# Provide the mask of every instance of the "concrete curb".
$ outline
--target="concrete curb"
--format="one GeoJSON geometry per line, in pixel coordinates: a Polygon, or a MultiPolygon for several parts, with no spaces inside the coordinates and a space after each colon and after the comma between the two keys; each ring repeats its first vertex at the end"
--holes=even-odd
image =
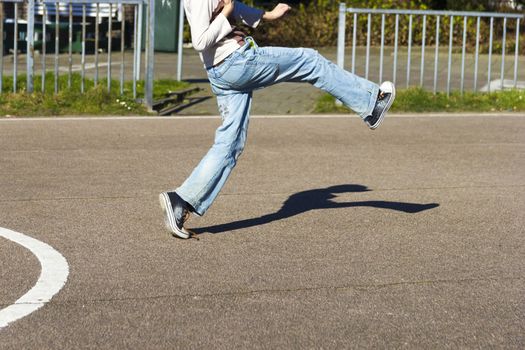
{"type": "MultiPolygon", "coordinates": [[[[54,121],[107,120],[176,120],[199,119],[220,119],[219,115],[185,115],[181,116],[93,116],[67,116],[45,117],[18,117],[0,118],[0,122],[25,121],[54,121]]],[[[487,117],[491,118],[500,117],[525,117],[525,113],[480,113],[473,112],[469,113],[423,113],[389,114],[387,118],[466,118],[472,118],[487,117]]],[[[319,114],[301,115],[287,114],[277,115],[253,115],[249,118],[256,119],[273,119],[288,118],[295,119],[324,118],[340,118],[357,117],[351,114],[319,114]]]]}

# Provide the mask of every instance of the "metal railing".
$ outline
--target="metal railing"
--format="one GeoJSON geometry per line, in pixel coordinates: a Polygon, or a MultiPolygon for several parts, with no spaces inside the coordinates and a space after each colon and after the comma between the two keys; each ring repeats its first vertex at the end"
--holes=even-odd
{"type": "MultiPolygon", "coordinates": [[[[54,27],[54,75],[54,92],[59,93],[59,60],[61,40],[65,40],[61,36],[61,28],[67,27],[67,56],[68,88],[71,87],[73,64],[73,28],[80,26],[80,73],[81,77],[80,90],[84,93],[86,74],[86,50],[88,17],[94,28],[90,42],[93,46],[93,61],[91,66],[94,70],[94,86],[100,83],[99,71],[102,65],[107,65],[106,71],[107,89],[111,89],[113,57],[114,31],[120,31],[120,71],[119,78],[121,95],[124,87],[125,61],[126,52],[125,48],[126,26],[124,6],[133,9],[130,12],[133,19],[132,38],[133,43],[132,74],[133,97],[137,98],[137,83],[140,79],[144,4],[146,6],[144,84],[144,102],[150,111],[153,103],[154,55],[154,34],[155,16],[155,0],[149,0],[59,0],[55,1],[41,0],[0,0],[0,30],[7,41],[4,22],[13,24],[13,92],[17,92],[17,84],[19,53],[22,48],[18,45],[19,39],[25,40],[26,78],[26,92],[34,92],[35,62],[35,29],[41,29],[42,45],[40,54],[41,66],[41,91],[45,92],[45,80],[48,69],[46,61],[47,54],[46,49],[48,41],[48,27],[54,27]],[[102,47],[100,25],[105,17],[107,22],[106,45],[102,47]],[[4,6],[7,2],[13,4],[13,18],[4,20],[4,6]],[[98,51],[107,50],[107,62],[101,62],[98,51]],[[26,24],[25,38],[20,38],[19,24],[26,24]],[[25,20],[19,19],[19,14],[25,6],[25,20]],[[121,24],[114,30],[113,26],[115,16],[121,24]],[[34,20],[41,17],[39,24],[34,20]]],[[[0,40],[0,94],[3,90],[4,58],[4,40],[0,40]]]]}
{"type": "MultiPolygon", "coordinates": [[[[480,61],[480,26],[483,21],[488,21],[489,33],[487,54],[483,59],[486,63],[486,90],[490,92],[493,66],[493,52],[495,45],[495,19],[501,22],[501,40],[497,44],[501,45],[500,72],[500,89],[504,87],[505,78],[507,43],[507,29],[511,20],[515,26],[513,72],[512,87],[516,88],[518,83],[520,25],[525,15],[514,13],[462,12],[452,11],[399,10],[377,9],[346,8],[345,3],[341,3],[339,10],[337,53],[337,64],[344,68],[347,14],[352,14],[351,53],[351,71],[355,73],[356,69],[356,59],[357,35],[359,23],[359,16],[366,16],[366,44],[364,44],[364,75],[368,80],[371,70],[371,39],[377,40],[377,35],[373,39],[372,24],[374,19],[380,16],[379,48],[378,81],[382,81],[386,74],[386,56],[385,33],[393,33],[393,52],[387,57],[392,59],[392,74],[389,78],[395,83],[399,78],[398,73],[400,66],[399,62],[401,57],[400,40],[402,34],[407,46],[402,55],[406,62],[406,76],[405,81],[406,87],[413,86],[411,74],[419,72],[419,86],[427,88],[430,82],[427,76],[431,76],[432,89],[436,94],[446,75],[446,84],[444,88],[448,95],[453,87],[453,74],[460,77],[456,80],[456,88],[463,93],[467,74],[472,81],[472,90],[477,91],[481,68],[480,61]],[[448,21],[448,38],[447,63],[445,71],[440,70],[440,38],[447,35],[441,28],[444,21],[448,21]],[[433,66],[428,70],[428,39],[427,30],[436,30],[433,39],[434,49],[433,66]],[[455,22],[457,18],[462,19],[463,26],[460,37],[455,36],[455,22]],[[466,53],[468,31],[473,41],[473,56],[466,53]],[[418,25],[418,42],[416,43],[413,35],[416,21],[418,25]],[[405,22],[406,33],[400,33],[400,22],[402,18],[405,22]],[[415,55],[419,56],[419,67],[413,67],[413,59],[415,55]],[[460,53],[454,54],[454,42],[462,47],[460,53]],[[469,25],[469,20],[476,23],[475,36],[469,25]],[[384,28],[389,16],[394,17],[388,21],[394,28],[384,28]],[[415,53],[412,47],[420,43],[420,51],[415,53]],[[472,69],[467,72],[466,62],[467,58],[472,69]],[[428,28],[431,21],[435,23],[435,28],[428,28]],[[457,61],[458,65],[453,65],[453,61],[457,61]]],[[[375,26],[379,27],[376,21],[375,26]]]]}

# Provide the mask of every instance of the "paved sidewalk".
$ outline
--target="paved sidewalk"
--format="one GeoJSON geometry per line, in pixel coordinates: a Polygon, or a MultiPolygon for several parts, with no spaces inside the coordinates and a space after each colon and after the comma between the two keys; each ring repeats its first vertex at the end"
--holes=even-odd
{"type": "MultiPolygon", "coordinates": [[[[255,91],[251,111],[251,115],[286,114],[308,114],[312,113],[317,99],[323,94],[323,92],[306,83],[282,83],[264,89],[255,91]]],[[[188,81],[198,86],[203,90],[198,94],[201,96],[211,96],[211,98],[181,111],[177,115],[218,115],[216,100],[211,91],[204,68],[195,50],[191,48],[184,49],[183,66],[183,79],[188,81]]],[[[158,72],[169,72],[170,68],[173,69],[173,56],[168,54],[157,54],[156,63],[156,68],[158,72]]],[[[335,57],[331,52],[335,53],[335,48],[329,48],[320,50],[334,61],[335,57]]],[[[172,71],[173,77],[176,77],[176,71],[172,71]]]]}
{"type": "MultiPolygon", "coordinates": [[[[490,116],[388,117],[378,131],[369,131],[357,116],[301,116],[252,118],[247,147],[225,189],[204,218],[192,218],[189,225],[197,231],[199,240],[181,240],[170,237],[165,231],[157,193],[178,186],[210,146],[220,118],[95,118],[0,120],[0,227],[18,231],[51,245],[67,259],[71,271],[65,287],[44,307],[0,330],[0,349],[203,349],[406,348],[410,349],[481,348],[523,349],[525,345],[525,178],[525,115],[490,116]]],[[[41,265],[29,251],[0,237],[0,309],[9,306],[36,283],[41,265]]]]}
{"type": "MultiPolygon", "coordinates": [[[[313,112],[316,100],[324,93],[306,83],[283,83],[254,92],[252,108],[252,115],[285,114],[309,114],[313,112]]],[[[410,86],[419,86],[421,76],[421,49],[416,46],[412,47],[410,77],[407,77],[407,65],[408,57],[405,46],[399,50],[396,72],[396,84],[399,90],[407,87],[407,78],[410,78],[410,86]]],[[[196,52],[191,48],[185,48],[183,59],[183,79],[193,82],[203,89],[201,95],[212,96],[205,72],[196,52]]],[[[156,58],[156,68],[157,76],[176,77],[176,55],[157,53],[156,58]]],[[[215,97],[177,113],[181,115],[218,115],[215,97]]],[[[439,54],[437,78],[437,90],[446,91],[448,72],[448,55],[447,48],[442,48],[439,54]]],[[[428,47],[426,54],[423,83],[426,89],[432,92],[434,85],[434,48],[428,47]]],[[[452,60],[451,90],[460,90],[460,82],[461,54],[453,53],[452,60]]],[[[370,52],[369,71],[369,79],[379,83],[379,48],[373,47],[370,52]]],[[[386,47],[384,54],[383,75],[382,80],[393,80],[393,47],[386,47]]],[[[474,59],[474,54],[466,54],[464,90],[472,90],[474,79],[473,73],[474,59]]],[[[478,90],[488,83],[487,77],[488,55],[479,55],[478,80],[478,90]]],[[[365,78],[365,47],[357,47],[355,73],[365,78]]],[[[514,73],[514,57],[508,54],[505,60],[505,79],[513,79],[514,73]]],[[[492,58],[492,81],[500,78],[501,57],[495,54],[492,58]]],[[[317,48],[321,55],[336,63],[336,47],[331,47],[317,48]]],[[[351,48],[347,48],[345,55],[345,69],[351,70],[351,48]]],[[[519,57],[519,67],[525,66],[525,57],[519,57]]],[[[525,81],[525,76],[520,72],[518,80],[525,81]]]]}

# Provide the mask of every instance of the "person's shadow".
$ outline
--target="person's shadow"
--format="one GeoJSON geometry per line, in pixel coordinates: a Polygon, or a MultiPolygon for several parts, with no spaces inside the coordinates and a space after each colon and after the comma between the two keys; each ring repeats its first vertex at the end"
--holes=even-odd
{"type": "Polygon", "coordinates": [[[359,207],[370,207],[394,210],[412,214],[438,207],[439,203],[432,203],[424,204],[400,202],[382,201],[366,201],[346,202],[342,203],[331,201],[338,196],[335,194],[355,192],[362,192],[371,191],[366,186],[353,184],[342,185],[332,186],[327,188],[315,189],[301,192],[291,195],[277,212],[268,214],[258,217],[247,219],[211,226],[192,229],[193,232],[197,234],[208,232],[209,233],[219,233],[262,225],[275,221],[285,219],[311,210],[359,207]]]}

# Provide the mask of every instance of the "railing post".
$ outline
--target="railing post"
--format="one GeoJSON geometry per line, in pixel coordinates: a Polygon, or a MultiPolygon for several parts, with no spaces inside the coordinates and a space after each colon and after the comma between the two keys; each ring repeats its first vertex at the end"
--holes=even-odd
{"type": "Polygon", "coordinates": [[[420,87],[423,88],[424,84],[424,76],[425,58],[425,54],[426,34],[426,15],[423,16],[422,33],[421,56],[420,73],[420,87]]]}
{"type": "Polygon", "coordinates": [[[413,17],[411,14],[409,17],[409,31],[408,40],[407,61],[407,70],[406,83],[406,87],[409,88],[410,81],[411,61],[411,57],[412,37],[412,27],[413,17]]]}
{"type": "Polygon", "coordinates": [[[42,67],[41,66],[42,71],[41,92],[45,93],[46,70],[46,53],[47,39],[46,41],[47,34],[46,30],[47,24],[46,26],[47,16],[47,5],[44,3],[42,3],[43,16],[42,17],[42,39],[43,37],[42,44],[42,57],[41,61],[42,67]]]}
{"type": "Polygon", "coordinates": [[[392,80],[394,84],[396,84],[397,68],[398,45],[398,41],[399,23],[399,14],[395,14],[395,24],[394,45],[394,50],[393,71],[393,75],[392,80]]]}
{"type": "Polygon", "coordinates": [[[506,36],[507,18],[503,18],[503,28],[502,45],[501,66],[501,70],[500,83],[501,81],[500,87],[502,91],[504,88],[504,83],[505,63],[505,58],[506,40],[506,36]]]}
{"type": "Polygon", "coordinates": [[[515,46],[515,50],[514,69],[514,80],[513,87],[515,88],[517,87],[518,71],[518,67],[519,41],[519,33],[520,19],[518,18],[516,22],[516,31],[515,46]]]}
{"type": "Polygon", "coordinates": [[[152,107],[153,105],[153,90],[154,68],[154,51],[155,17],[155,0],[149,0],[148,11],[148,20],[147,29],[148,42],[146,48],[147,52],[146,57],[147,64],[146,66],[145,87],[145,100],[148,111],[153,111],[152,107]]]}
{"type": "Polygon", "coordinates": [[[367,17],[367,30],[366,49],[365,68],[365,79],[368,79],[369,66],[370,50],[370,44],[371,28],[371,24],[372,18],[370,12],[367,17]]]}
{"type": "Polygon", "coordinates": [[[448,59],[447,80],[447,88],[446,92],[447,94],[447,98],[450,94],[451,80],[452,59],[453,39],[453,37],[454,16],[449,16],[450,20],[449,41],[449,46],[448,59]]]}
{"type": "Polygon", "coordinates": [[[380,52],[379,71],[379,77],[378,81],[381,82],[383,81],[383,71],[384,51],[384,40],[385,20],[385,14],[381,14],[381,37],[380,42],[381,40],[380,47],[380,52]]]}
{"type": "Polygon", "coordinates": [[[346,3],[340,3],[339,6],[338,34],[337,45],[337,64],[339,67],[344,69],[344,61],[345,41],[345,37],[346,15],[346,3]]]}
{"type": "Polygon", "coordinates": [[[181,81],[182,79],[182,73],[183,51],[183,47],[184,25],[184,2],[180,0],[179,13],[179,23],[178,38],[177,61],[177,81],[181,81]]]}
{"type": "Polygon", "coordinates": [[[487,81],[488,91],[490,94],[491,90],[491,66],[492,62],[491,61],[492,55],[493,35],[493,29],[494,17],[490,17],[490,23],[489,42],[488,63],[487,68],[488,72],[487,73],[487,81]]]}
{"type": "Polygon", "coordinates": [[[126,31],[125,20],[125,6],[122,2],[118,5],[120,5],[121,17],[121,39],[120,44],[121,52],[120,75],[120,95],[124,95],[124,81],[125,59],[125,35],[126,31]]]}
{"type": "Polygon", "coordinates": [[[467,35],[467,17],[465,16],[463,20],[463,27],[462,48],[462,52],[461,67],[460,88],[460,92],[463,96],[464,88],[465,66],[466,45],[467,35]]]}
{"type": "Polygon", "coordinates": [[[109,5],[108,27],[107,36],[108,39],[107,44],[107,70],[106,74],[107,78],[107,88],[108,94],[111,90],[112,78],[112,36],[113,29],[112,31],[113,13],[113,5],[111,2],[109,5]]]}
{"type": "Polygon", "coordinates": [[[358,17],[357,12],[353,14],[352,35],[352,46],[351,63],[351,67],[352,73],[355,73],[356,67],[355,61],[356,57],[356,53],[357,33],[357,27],[358,17]]]}
{"type": "MultiPolygon", "coordinates": [[[[338,30],[337,47],[337,66],[344,70],[344,62],[345,42],[345,38],[346,16],[346,4],[343,2],[339,4],[338,30]]],[[[336,99],[336,105],[341,106],[342,102],[336,99]]]]}
{"type": "Polygon", "coordinates": [[[133,62],[133,75],[132,79],[133,83],[133,99],[136,99],[137,95],[137,70],[139,70],[139,67],[137,67],[137,56],[140,55],[141,49],[138,42],[137,33],[140,26],[140,30],[142,30],[142,25],[138,25],[138,5],[135,5],[134,8],[134,39],[133,37],[134,42],[133,47],[134,47],[133,62]]]}
{"type": "Polygon", "coordinates": [[[0,40],[0,95],[3,91],[3,60],[4,48],[3,44],[4,38],[4,31],[3,24],[4,20],[3,9],[4,9],[3,2],[0,2],[0,31],[1,35],[0,40]]]}
{"type": "Polygon", "coordinates": [[[27,71],[27,76],[26,89],[28,93],[32,93],[34,89],[33,83],[34,81],[34,33],[34,15],[35,5],[34,0],[28,0],[27,17],[27,38],[26,36],[27,44],[27,57],[26,61],[27,71]]]}
{"type": "Polygon", "coordinates": [[[436,24],[435,41],[435,45],[434,66],[434,80],[433,93],[436,94],[437,92],[437,84],[438,72],[439,52],[439,46],[440,26],[440,15],[436,16],[436,24]]]}
{"type": "Polygon", "coordinates": [[[82,4],[82,33],[81,54],[81,92],[84,93],[85,89],[85,70],[86,48],[86,4],[82,4]]]}
{"type": "Polygon", "coordinates": [[[136,34],[137,36],[138,50],[136,63],[137,67],[136,74],[136,80],[140,80],[141,72],[141,66],[142,48],[143,37],[142,39],[143,30],[142,27],[143,23],[144,1],[143,3],[142,1],[138,8],[138,29],[136,34]]]}
{"type": "Polygon", "coordinates": [[[58,92],[59,86],[59,2],[55,2],[55,46],[54,69],[54,92],[55,96],[58,92]]]}
{"type": "Polygon", "coordinates": [[[13,46],[13,93],[17,92],[18,70],[18,3],[15,2],[14,5],[14,26],[13,41],[14,39],[13,46]]]}
{"type": "Polygon", "coordinates": [[[480,18],[478,15],[477,19],[476,32],[476,41],[474,57],[475,61],[474,66],[474,92],[478,91],[477,90],[477,86],[478,66],[479,59],[478,55],[479,51],[480,30],[480,18]]]}
{"type": "Polygon", "coordinates": [[[72,67],[73,61],[72,54],[73,32],[73,4],[69,2],[68,9],[69,22],[68,33],[68,88],[72,88],[72,67]]]}

